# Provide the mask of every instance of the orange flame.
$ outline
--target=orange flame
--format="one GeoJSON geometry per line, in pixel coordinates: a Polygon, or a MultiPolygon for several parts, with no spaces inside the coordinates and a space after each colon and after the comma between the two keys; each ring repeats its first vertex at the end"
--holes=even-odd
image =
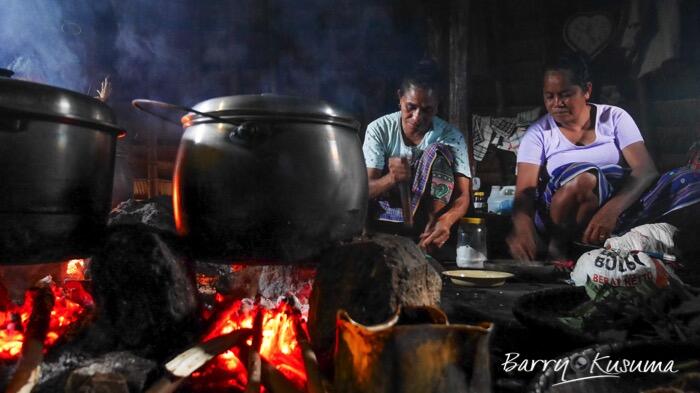
{"type": "MultiPolygon", "coordinates": [[[[259,311],[264,313],[263,324],[263,337],[260,352],[263,358],[273,365],[292,383],[302,390],[306,383],[306,375],[300,349],[298,345],[294,329],[294,318],[288,305],[283,302],[274,309],[267,309],[259,305],[254,306],[238,300],[222,311],[212,324],[208,334],[204,337],[204,341],[229,333],[241,328],[252,328],[255,314],[259,311]]],[[[234,348],[216,357],[203,369],[193,374],[192,384],[195,389],[201,391],[207,391],[231,388],[243,390],[247,383],[247,374],[245,362],[240,360],[238,348],[234,348]]],[[[224,298],[217,294],[217,302],[224,303],[224,298]]],[[[247,344],[252,345],[252,338],[247,344]]]]}
{"type": "MultiPolygon", "coordinates": [[[[85,312],[93,307],[93,302],[92,298],[82,285],[83,274],[86,263],[82,260],[71,260],[66,265],[66,277],[70,278],[64,282],[62,288],[52,282],[51,287],[55,300],[53,308],[50,315],[49,330],[44,342],[45,350],[55,344],[58,339],[67,331],[74,322],[81,320],[85,312]]],[[[13,361],[19,358],[24,338],[24,334],[33,306],[31,293],[26,291],[24,305],[18,306],[7,299],[4,304],[0,304],[0,360],[6,360],[13,361]]]]}

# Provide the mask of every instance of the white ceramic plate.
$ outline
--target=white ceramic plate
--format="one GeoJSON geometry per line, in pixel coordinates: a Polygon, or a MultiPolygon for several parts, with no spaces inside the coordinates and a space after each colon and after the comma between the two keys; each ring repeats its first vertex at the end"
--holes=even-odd
{"type": "Polygon", "coordinates": [[[482,270],[472,270],[451,270],[442,272],[442,274],[450,278],[453,283],[457,285],[468,286],[482,286],[491,287],[503,285],[508,278],[513,277],[513,274],[505,272],[482,270]]]}

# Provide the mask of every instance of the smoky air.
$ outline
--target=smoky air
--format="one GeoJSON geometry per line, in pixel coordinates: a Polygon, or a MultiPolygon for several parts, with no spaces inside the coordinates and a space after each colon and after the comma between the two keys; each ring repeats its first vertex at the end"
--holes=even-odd
{"type": "Polygon", "coordinates": [[[379,114],[395,106],[395,97],[390,94],[377,95],[377,91],[395,91],[400,73],[424,54],[409,17],[403,17],[399,7],[389,2],[362,0],[358,2],[342,1],[241,0],[237,1],[187,0],[154,1],[150,0],[60,0],[5,0],[0,15],[0,67],[12,69],[17,77],[94,95],[104,77],[109,75],[114,87],[113,100],[127,102],[134,98],[144,97],[191,105],[211,97],[236,94],[270,93],[296,95],[327,100],[351,112],[379,114]]]}

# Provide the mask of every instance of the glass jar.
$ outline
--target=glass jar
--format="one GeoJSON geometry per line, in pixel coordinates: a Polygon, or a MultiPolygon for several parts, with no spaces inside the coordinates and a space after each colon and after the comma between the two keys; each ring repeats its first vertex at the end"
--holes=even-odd
{"type": "Polygon", "coordinates": [[[470,268],[483,268],[483,264],[487,259],[487,233],[484,218],[466,217],[461,219],[458,229],[457,244],[456,261],[457,267],[470,268]]]}

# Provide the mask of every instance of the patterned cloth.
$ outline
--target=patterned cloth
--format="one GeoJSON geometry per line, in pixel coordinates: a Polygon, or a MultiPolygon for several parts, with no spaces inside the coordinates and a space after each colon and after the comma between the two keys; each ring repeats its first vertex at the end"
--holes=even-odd
{"type": "Polygon", "coordinates": [[[618,186],[624,175],[624,171],[619,165],[607,165],[602,167],[589,163],[572,163],[556,168],[553,172],[551,177],[546,181],[541,182],[541,188],[538,192],[536,205],[535,224],[539,231],[545,232],[550,223],[550,208],[553,197],[557,190],[577,176],[585,172],[591,172],[597,176],[598,182],[598,188],[597,193],[600,207],[613,195],[615,186],[618,186]]]}
{"type": "Polygon", "coordinates": [[[500,117],[492,118],[490,124],[492,128],[496,135],[502,138],[509,138],[515,131],[517,123],[517,118],[500,117]]]}
{"type": "MultiPolygon", "coordinates": [[[[700,203],[700,173],[687,166],[668,171],[661,176],[654,186],[642,195],[638,202],[626,210],[620,217],[614,232],[621,233],[639,225],[659,221],[664,216],[676,210],[700,203]]],[[[603,205],[614,193],[616,189],[620,186],[625,175],[625,171],[619,165],[611,165],[600,167],[590,163],[572,163],[556,168],[548,180],[541,182],[541,186],[537,196],[535,222],[538,230],[545,232],[549,222],[551,201],[553,196],[558,189],[583,172],[594,172],[598,179],[598,188],[599,206],[603,205]]]]}
{"type": "MultiPolygon", "coordinates": [[[[425,192],[429,191],[432,199],[441,201],[446,205],[450,202],[454,188],[453,154],[449,146],[441,144],[434,144],[429,146],[417,157],[412,157],[411,168],[414,175],[411,188],[411,197],[410,202],[412,215],[415,216],[425,192]]],[[[391,195],[387,198],[380,198],[378,202],[379,210],[378,219],[383,221],[398,222],[404,222],[403,214],[400,199],[395,195],[391,195]]]]}
{"type": "Polygon", "coordinates": [[[475,161],[482,161],[487,152],[492,139],[493,131],[490,125],[491,117],[486,116],[472,115],[473,154],[475,161]]]}
{"type": "Polygon", "coordinates": [[[515,130],[508,138],[500,138],[497,144],[498,149],[509,151],[517,154],[521,141],[530,125],[539,118],[542,110],[541,107],[537,107],[530,110],[518,113],[515,118],[516,124],[515,130]]]}
{"type": "Polygon", "coordinates": [[[514,117],[497,117],[474,115],[472,117],[472,138],[474,159],[477,161],[482,161],[486,154],[490,145],[495,145],[500,149],[517,153],[521,140],[530,124],[531,124],[539,118],[541,111],[541,107],[537,107],[527,111],[520,112],[514,117]]]}
{"type": "Polygon", "coordinates": [[[619,229],[628,229],[646,223],[658,221],[664,216],[674,211],[696,204],[700,202],[700,172],[694,170],[688,166],[684,166],[667,172],[662,175],[653,187],[640,198],[639,203],[635,204],[622,215],[618,224],[619,229]]]}

